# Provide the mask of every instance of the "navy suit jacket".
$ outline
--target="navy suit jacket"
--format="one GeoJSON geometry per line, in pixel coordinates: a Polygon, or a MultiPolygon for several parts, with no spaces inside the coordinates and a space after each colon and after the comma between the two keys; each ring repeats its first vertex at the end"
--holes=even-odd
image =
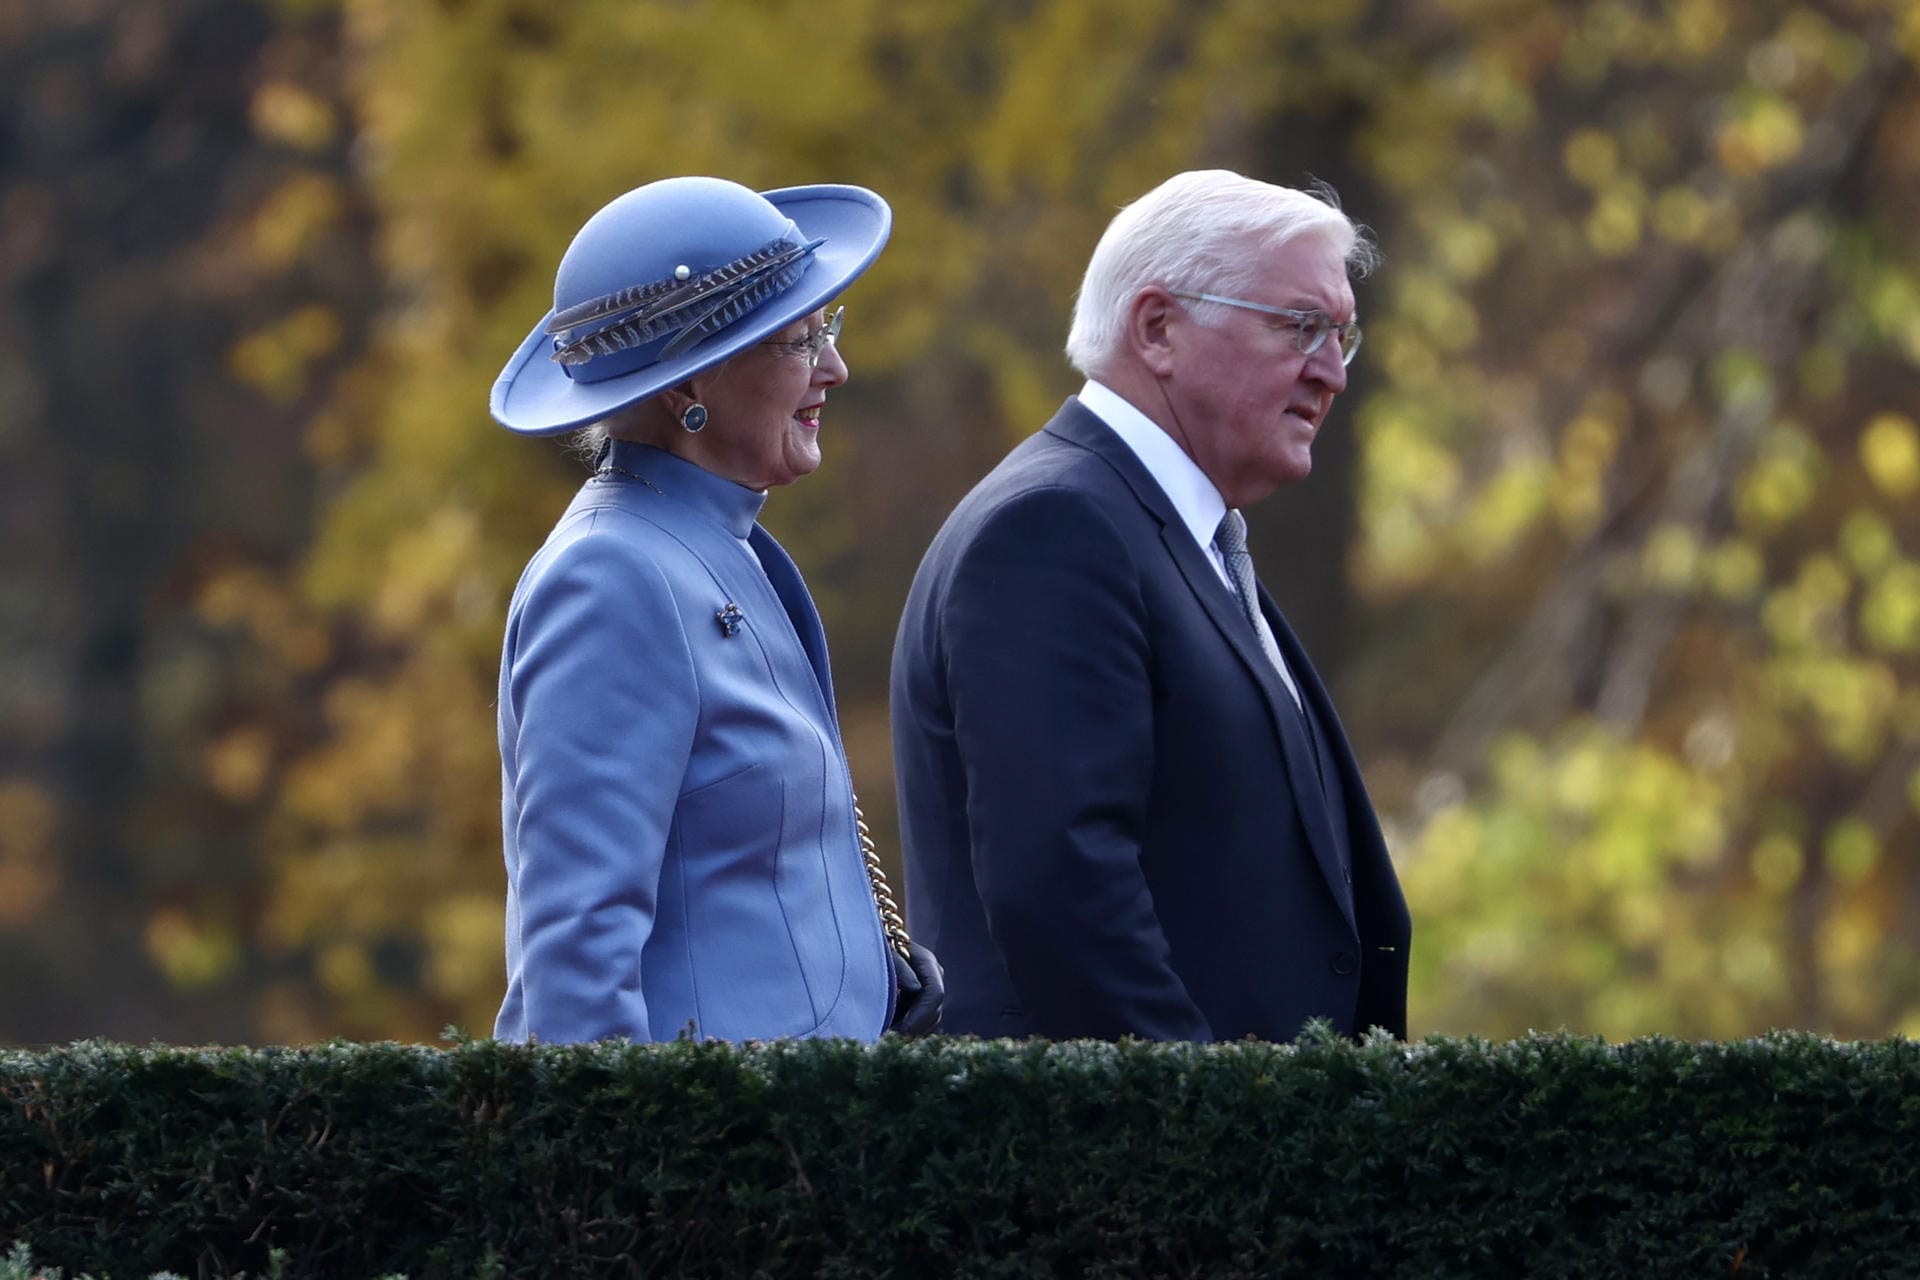
{"type": "Polygon", "coordinates": [[[1263,588],[1260,602],[1307,707],[1297,708],[1230,590],[1129,446],[1073,398],[1042,431],[1015,449],[955,510],[927,552],[910,593],[895,648],[891,695],[910,932],[941,955],[948,983],[942,1031],[995,1036],[1290,1040],[1315,1016],[1352,1035],[1378,1025],[1404,1038],[1409,916],[1356,763],[1313,665],[1263,588]]]}

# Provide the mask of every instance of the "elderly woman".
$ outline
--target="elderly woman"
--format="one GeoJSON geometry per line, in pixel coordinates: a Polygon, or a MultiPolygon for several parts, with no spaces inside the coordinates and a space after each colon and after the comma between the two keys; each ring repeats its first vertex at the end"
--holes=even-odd
{"type": "Polygon", "coordinates": [[[842,311],[828,304],[874,261],[890,233],[890,209],[875,193],[851,186],[807,186],[759,194],[729,181],[691,177],[658,181],[618,197],[582,226],[558,267],[554,307],[508,362],[491,395],[491,414],[512,432],[546,436],[591,427],[597,467],[524,572],[509,606],[496,709],[502,766],[508,986],[495,1035],[550,1042],[827,1036],[873,1039],[889,1028],[923,1034],[938,1020],[941,973],[931,954],[907,941],[855,807],[820,620],[793,560],[756,521],[770,488],[794,482],[819,466],[823,406],[849,373],[835,345],[842,311]]]}

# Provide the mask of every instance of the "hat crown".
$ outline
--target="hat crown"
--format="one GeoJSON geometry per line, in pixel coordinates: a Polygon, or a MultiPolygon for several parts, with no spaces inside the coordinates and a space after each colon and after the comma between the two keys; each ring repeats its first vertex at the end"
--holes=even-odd
{"type": "Polygon", "coordinates": [[[611,201],[584,224],[571,243],[555,275],[555,311],[631,287],[673,279],[677,268],[684,266],[695,276],[736,260],[793,231],[793,223],[762,195],[738,183],[710,177],[679,177],[648,183],[611,201]]]}

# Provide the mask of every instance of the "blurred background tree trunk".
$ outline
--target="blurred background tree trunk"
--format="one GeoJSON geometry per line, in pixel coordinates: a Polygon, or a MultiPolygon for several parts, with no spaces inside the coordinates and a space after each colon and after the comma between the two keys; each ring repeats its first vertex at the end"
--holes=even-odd
{"type": "Polygon", "coordinates": [[[6,532],[0,615],[0,974],[0,1037],[42,1042],[104,1032],[135,1039],[245,1038],[252,1011],[212,987],[244,982],[240,919],[260,890],[253,852],[266,740],[225,740],[256,696],[229,639],[194,616],[196,589],[223,562],[287,567],[306,540],[314,485],[301,434],[331,371],[353,356],[378,293],[365,218],[349,219],[337,21],[291,22],[251,0],[155,0],[142,4],[15,5],[0,20],[0,347],[0,510],[6,532]],[[334,191],[342,215],[332,230],[294,226],[305,214],[285,206],[287,183],[334,191]],[[293,331],[248,348],[249,336],[292,319],[293,331]]]}

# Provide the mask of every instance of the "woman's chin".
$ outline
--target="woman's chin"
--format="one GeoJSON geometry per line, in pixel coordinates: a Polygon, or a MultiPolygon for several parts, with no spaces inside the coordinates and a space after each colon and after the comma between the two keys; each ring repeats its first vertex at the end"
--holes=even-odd
{"type": "Polygon", "coordinates": [[[801,438],[791,441],[787,454],[787,461],[792,479],[797,479],[818,469],[822,461],[822,454],[817,437],[812,431],[801,438]]]}

